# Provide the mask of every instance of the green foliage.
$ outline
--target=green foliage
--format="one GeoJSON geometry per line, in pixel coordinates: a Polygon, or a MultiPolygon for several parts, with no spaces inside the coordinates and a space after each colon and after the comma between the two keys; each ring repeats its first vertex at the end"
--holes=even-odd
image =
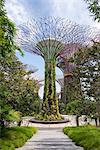
{"type": "MultiPolygon", "coordinates": [[[[45,120],[57,118],[59,119],[59,114],[58,100],[56,98],[56,84],[55,86],[56,79],[56,75],[55,71],[56,65],[56,58],[57,58],[59,53],[62,49],[63,48],[63,44],[59,41],[55,40],[55,39],[53,40],[49,38],[45,40],[44,41],[45,37],[44,39],[40,40],[36,46],[38,51],[38,55],[39,53],[43,58],[45,62],[45,76],[44,93],[43,99],[42,112],[43,118],[47,119],[45,120]],[[53,118],[50,117],[53,116],[53,118]],[[56,117],[57,115],[58,117],[56,117]]],[[[48,19],[46,23],[45,22],[41,22],[39,23],[43,25],[42,26],[46,27],[47,24],[47,29],[50,23],[49,21],[48,23],[48,19]]],[[[53,30],[51,28],[53,24],[54,24],[55,27],[56,23],[55,25],[54,23],[55,21],[55,20],[53,21],[52,19],[52,24],[50,28],[49,30],[53,30]]],[[[44,37],[47,32],[46,32],[43,35],[44,37]]],[[[40,32],[42,31],[39,28],[40,32]]],[[[48,35],[47,35],[48,37],[50,36],[48,35]]],[[[31,39],[33,40],[32,42],[35,40],[31,39]]],[[[55,29],[57,30],[56,27],[55,29]]]]}
{"type": "MultiPolygon", "coordinates": [[[[4,121],[4,120],[8,120],[9,116],[9,113],[11,110],[12,109],[10,105],[5,102],[7,101],[5,101],[8,96],[9,96],[9,91],[8,93],[7,86],[5,84],[4,80],[4,76],[2,75],[4,75],[1,71],[0,73],[0,119],[4,121]]],[[[2,126],[4,126],[4,122],[2,122],[2,126]]]]}
{"type": "Polygon", "coordinates": [[[88,4],[89,11],[92,13],[93,13],[94,19],[98,21],[99,23],[100,21],[100,5],[99,0],[85,0],[88,4]]]}
{"type": "Polygon", "coordinates": [[[12,56],[6,57],[6,59],[2,57],[1,61],[0,62],[0,69],[1,67],[0,74],[0,94],[1,112],[1,118],[6,120],[8,121],[13,119],[17,117],[16,114],[17,116],[16,111],[18,111],[24,116],[26,115],[30,115],[34,112],[35,113],[39,113],[40,109],[40,100],[38,94],[38,90],[39,88],[35,80],[29,78],[30,72],[25,70],[25,68],[26,66],[22,64],[14,54],[12,56]],[[11,112],[13,112],[13,116],[12,117],[11,112]],[[15,111],[13,110],[17,110],[15,111]]]}
{"type": "Polygon", "coordinates": [[[18,116],[16,111],[12,110],[12,106],[8,103],[9,99],[10,98],[12,93],[11,92],[9,87],[8,86],[8,81],[10,78],[11,73],[12,75],[13,70],[13,68],[11,72],[12,59],[14,55],[15,50],[20,50],[21,53],[21,51],[14,41],[14,37],[16,33],[16,30],[14,25],[9,19],[7,16],[6,12],[4,8],[4,0],[0,0],[0,107],[0,120],[2,123],[0,124],[4,125],[4,120],[9,121],[14,119],[14,120],[18,119],[18,116]]]}
{"type": "Polygon", "coordinates": [[[15,150],[15,148],[23,146],[26,141],[30,138],[33,137],[31,136],[37,132],[37,129],[32,127],[11,127],[13,128],[8,128],[3,130],[1,135],[2,135],[0,142],[1,147],[0,149],[3,150],[9,150],[7,149],[11,150],[15,150]]]}
{"type": "Polygon", "coordinates": [[[55,58],[51,60],[46,60],[45,63],[45,79],[44,94],[43,101],[42,110],[42,114],[44,119],[47,120],[57,120],[58,118],[58,121],[60,117],[61,118],[59,114],[58,101],[56,97],[56,90],[55,79],[56,81],[55,76],[56,76],[55,74],[55,70],[56,62],[55,58]]]}
{"type": "Polygon", "coordinates": [[[64,134],[67,134],[71,139],[72,137],[72,139],[76,144],[81,146],[84,147],[84,150],[99,150],[100,148],[100,139],[99,141],[100,137],[100,129],[98,128],[97,128],[90,126],[85,126],[83,127],[65,127],[63,130],[64,134]]]}
{"type": "Polygon", "coordinates": [[[96,114],[96,102],[95,101],[85,100],[81,101],[83,100],[75,100],[67,104],[66,111],[66,113],[74,115],[82,116],[80,115],[86,115],[90,117],[93,117],[94,116],[95,118],[96,114]]]}
{"type": "Polygon", "coordinates": [[[4,0],[0,0],[0,59],[2,56],[5,57],[8,55],[9,55],[16,50],[20,50],[18,51],[22,52],[19,47],[18,47],[14,41],[14,37],[16,33],[16,29],[15,26],[10,20],[7,16],[6,12],[4,8],[4,0]]]}
{"type": "Polygon", "coordinates": [[[37,115],[36,115],[35,119],[39,120],[50,121],[55,121],[59,120],[57,121],[64,120],[64,118],[59,114],[60,115],[50,114],[45,114],[44,117],[42,113],[41,113],[37,115]]]}
{"type": "Polygon", "coordinates": [[[73,115],[76,115],[76,123],[78,127],[79,125],[79,118],[83,113],[84,112],[83,109],[84,107],[82,101],[78,100],[74,100],[74,101],[68,103],[66,109],[66,113],[73,115]]]}
{"type": "Polygon", "coordinates": [[[40,111],[40,107],[41,103],[40,99],[38,95],[38,86],[35,81],[36,80],[30,79],[26,79],[28,80],[23,80],[23,82],[21,86],[21,89],[20,94],[21,94],[19,98],[20,98],[18,103],[17,105],[17,109],[21,112],[23,116],[28,115],[32,115],[34,111],[35,114],[38,114],[40,111]]]}
{"type": "Polygon", "coordinates": [[[85,100],[83,104],[83,114],[88,116],[92,118],[93,116],[95,119],[96,115],[96,102],[94,101],[89,100],[85,100]]]}
{"type": "Polygon", "coordinates": [[[93,46],[89,48],[83,48],[78,51],[75,53],[73,61],[76,65],[76,67],[74,71],[78,78],[79,78],[79,83],[81,88],[80,94],[81,92],[81,98],[83,102],[83,112],[87,115],[92,115],[96,117],[97,115],[100,119],[100,83],[99,85],[100,79],[99,71],[100,69],[100,43],[94,42],[93,40],[93,46]]]}
{"type": "Polygon", "coordinates": [[[74,58],[74,62],[76,65],[75,71],[76,75],[80,78],[79,79],[81,78],[81,82],[84,83],[81,85],[85,88],[82,88],[82,95],[85,91],[87,93],[89,97],[92,96],[97,99],[99,96],[98,94],[98,96],[92,93],[95,92],[95,94],[97,89],[98,91],[98,88],[99,84],[97,84],[99,81],[100,80],[99,75],[99,71],[100,63],[99,65],[100,51],[99,53],[100,49],[100,43],[95,43],[94,41],[94,45],[90,48],[86,48],[88,47],[81,49],[75,53],[74,58]],[[90,93],[91,93],[89,96],[89,92],[92,86],[96,89],[94,91],[92,87],[92,89],[90,93]],[[95,82],[95,86],[94,84],[95,82]],[[89,86],[90,84],[90,88],[89,86]]]}
{"type": "Polygon", "coordinates": [[[7,121],[15,121],[19,122],[20,120],[20,112],[16,111],[12,109],[12,110],[9,111],[7,121]]]}
{"type": "Polygon", "coordinates": [[[78,100],[75,100],[71,102],[67,104],[67,105],[66,109],[67,113],[80,116],[81,114],[82,116],[82,110],[83,108],[82,104],[83,105],[82,101],[78,100]]]}

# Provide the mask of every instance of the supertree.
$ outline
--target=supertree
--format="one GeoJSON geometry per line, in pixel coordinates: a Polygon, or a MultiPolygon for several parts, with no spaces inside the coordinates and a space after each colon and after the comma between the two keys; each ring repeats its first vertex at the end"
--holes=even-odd
{"type": "MultiPolygon", "coordinates": [[[[82,45],[88,43],[91,39],[93,37],[94,31],[89,27],[85,27],[77,25],[77,24],[65,19],[48,17],[46,18],[41,18],[37,20],[33,19],[26,24],[24,25],[20,25],[19,27],[19,31],[17,41],[18,42],[21,44],[21,48],[34,54],[36,54],[42,56],[44,60],[45,64],[45,79],[44,92],[42,110],[42,114],[44,118],[48,117],[49,118],[48,116],[53,116],[50,118],[54,120],[57,119],[61,119],[61,117],[59,113],[58,102],[57,98],[56,97],[56,84],[55,86],[56,75],[55,71],[56,63],[57,58],[60,56],[65,49],[67,44],[73,43],[82,45]]],[[[67,52],[68,48],[67,50],[66,48],[66,54],[67,52]]]]}
{"type": "Polygon", "coordinates": [[[69,59],[78,49],[82,47],[80,44],[70,43],[71,44],[67,44],[65,47],[65,49],[58,58],[57,61],[57,67],[59,67],[63,73],[64,79],[63,77],[63,82],[64,84],[62,90],[62,94],[61,99],[64,104],[66,104],[73,99],[73,95],[72,90],[74,88],[73,85],[74,87],[73,82],[73,78],[74,74],[73,76],[73,71],[75,67],[75,64],[70,62],[69,59]]]}
{"type": "Polygon", "coordinates": [[[92,41],[97,42],[99,42],[100,40],[100,34],[98,34],[99,32],[95,35],[97,36],[93,36],[92,40],[90,41],[85,45],[81,45],[78,43],[71,43],[66,45],[65,48],[59,57],[58,56],[57,63],[57,67],[59,67],[63,73],[64,77],[64,85],[62,89],[62,94],[61,98],[62,100],[65,104],[72,100],[72,99],[76,99],[79,98],[81,93],[78,91],[80,91],[79,89],[76,93],[75,92],[73,97],[73,93],[72,90],[75,90],[75,87],[73,77],[75,80],[74,76],[75,78],[74,70],[76,67],[76,65],[75,64],[70,62],[69,59],[74,56],[74,55],[79,49],[84,48],[85,48],[86,45],[90,47],[91,47],[93,43],[92,42],[92,41]]]}

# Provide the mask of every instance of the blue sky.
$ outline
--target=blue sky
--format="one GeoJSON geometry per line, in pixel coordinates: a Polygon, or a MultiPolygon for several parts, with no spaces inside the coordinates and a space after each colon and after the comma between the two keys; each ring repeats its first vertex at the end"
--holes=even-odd
{"type": "MultiPolygon", "coordinates": [[[[17,26],[26,22],[31,18],[45,17],[48,16],[60,17],[68,19],[79,24],[94,26],[100,29],[100,23],[94,22],[93,18],[87,8],[87,4],[83,1],[85,0],[6,0],[6,9],[9,17],[17,26]]],[[[31,53],[25,53],[25,56],[23,57],[22,58],[18,52],[17,55],[22,62],[26,64],[31,64],[39,69],[37,73],[34,74],[34,77],[39,79],[43,78],[44,74],[44,62],[42,58],[38,56],[30,54],[31,53]]],[[[56,69],[58,70],[56,71],[58,76],[62,76],[62,71],[61,73],[60,69],[56,69]]],[[[57,83],[57,90],[58,92],[60,91],[60,87],[57,83]]],[[[42,95],[43,91],[43,86],[40,91],[40,95],[42,95]]]]}

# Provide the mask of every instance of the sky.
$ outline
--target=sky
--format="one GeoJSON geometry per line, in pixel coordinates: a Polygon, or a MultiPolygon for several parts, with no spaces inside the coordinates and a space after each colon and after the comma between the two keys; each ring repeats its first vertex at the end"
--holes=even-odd
{"type": "MultiPolygon", "coordinates": [[[[59,17],[63,18],[68,19],[81,25],[87,25],[95,27],[99,29],[100,29],[100,24],[93,20],[93,16],[92,15],[87,8],[87,5],[84,0],[6,0],[6,8],[8,16],[16,25],[16,26],[26,23],[30,18],[34,18],[36,19],[40,17],[49,17],[47,16],[59,17]]],[[[33,76],[35,78],[40,80],[44,78],[44,61],[40,56],[29,54],[31,53],[25,52],[25,54],[23,58],[17,51],[17,54],[16,54],[21,61],[25,64],[27,64],[35,66],[38,70],[33,76]]],[[[63,77],[63,74],[59,68],[56,68],[56,73],[59,78],[63,77]]],[[[40,88],[39,94],[42,98],[43,92],[43,88],[44,87],[40,88]]],[[[56,83],[57,85],[57,92],[60,92],[60,87],[58,83],[56,83]]]]}

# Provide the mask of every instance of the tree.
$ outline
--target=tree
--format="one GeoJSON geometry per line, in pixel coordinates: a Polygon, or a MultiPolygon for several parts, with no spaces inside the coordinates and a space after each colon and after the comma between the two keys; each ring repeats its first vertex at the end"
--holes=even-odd
{"type": "Polygon", "coordinates": [[[77,74],[79,77],[81,88],[81,90],[82,98],[88,101],[89,101],[90,104],[92,104],[92,100],[95,104],[96,102],[96,107],[95,107],[96,109],[94,114],[95,118],[99,117],[100,119],[100,106],[99,108],[100,104],[98,103],[100,103],[99,86],[100,79],[99,75],[100,65],[100,60],[99,62],[100,56],[100,52],[99,54],[100,48],[100,43],[96,42],[93,41],[93,45],[90,47],[85,47],[81,49],[76,53],[75,52],[74,59],[74,63],[77,65],[76,70],[77,74]]]}
{"type": "Polygon", "coordinates": [[[22,114],[22,116],[32,115],[32,116],[36,114],[39,114],[40,110],[40,102],[41,104],[40,99],[38,93],[39,89],[38,85],[35,80],[31,79],[25,79],[24,81],[23,79],[23,84],[22,86],[20,98],[18,103],[16,107],[16,109],[20,111],[22,114]]]}
{"type": "Polygon", "coordinates": [[[92,13],[93,13],[94,19],[98,21],[99,23],[100,21],[100,5],[99,0],[85,0],[88,4],[89,11],[92,13]]]}
{"type": "MultiPolygon", "coordinates": [[[[11,94],[8,89],[7,85],[6,81],[7,83],[7,76],[9,71],[7,70],[9,70],[9,66],[11,66],[12,61],[12,57],[14,54],[15,50],[19,50],[22,54],[22,52],[19,47],[18,47],[14,41],[14,37],[16,33],[16,30],[14,25],[7,16],[6,12],[4,8],[4,2],[5,2],[4,0],[0,0],[0,107],[1,105],[0,110],[0,123],[3,127],[4,125],[4,121],[7,120],[7,121],[12,119],[11,118],[15,118],[12,114],[12,117],[11,116],[12,108],[9,103],[8,105],[6,101],[7,99],[11,94]]],[[[14,109],[13,112],[15,112],[14,109]]],[[[14,113],[17,114],[17,113],[18,112],[14,113]]]]}
{"type": "Polygon", "coordinates": [[[94,42],[94,44],[90,50],[89,55],[90,56],[90,60],[92,63],[92,65],[90,65],[89,70],[90,74],[91,72],[90,77],[90,83],[89,81],[90,86],[89,90],[87,92],[88,97],[92,97],[96,103],[96,113],[95,118],[99,118],[99,126],[100,124],[100,83],[99,85],[100,81],[100,51],[99,53],[100,49],[100,43],[98,43],[94,42]]]}
{"type": "MultiPolygon", "coordinates": [[[[8,96],[1,100],[6,103],[5,104],[9,105],[12,108],[17,111],[19,111],[23,114],[21,115],[31,115],[32,112],[33,114],[33,110],[36,114],[39,110],[39,104],[40,100],[38,94],[38,85],[34,79],[30,79],[30,74],[33,73],[34,73],[34,69],[30,71],[31,70],[27,71],[26,69],[26,65],[23,65],[14,54],[13,54],[12,58],[10,55],[10,59],[11,63],[9,65],[8,61],[5,60],[5,58],[1,60],[0,67],[1,68],[0,75],[1,86],[3,87],[4,85],[5,90],[1,91],[1,96],[4,97],[3,91],[7,92],[9,94],[5,94],[8,96]],[[37,106],[36,105],[37,103],[37,106]],[[36,109],[37,108],[37,111],[36,109]]],[[[7,60],[7,57],[6,58],[7,60]]]]}
{"type": "Polygon", "coordinates": [[[83,111],[83,105],[82,101],[78,100],[74,100],[74,101],[68,103],[66,108],[66,112],[69,114],[74,115],[76,115],[76,125],[79,126],[79,117],[82,115],[83,111]]]}
{"type": "MultiPolygon", "coordinates": [[[[54,120],[59,119],[57,120],[61,119],[61,117],[59,113],[58,102],[57,98],[56,97],[56,85],[55,87],[56,73],[55,74],[56,61],[57,59],[64,49],[69,53],[68,48],[66,48],[66,45],[70,43],[71,44],[76,43],[81,45],[82,44],[88,40],[89,40],[89,37],[87,35],[89,28],[80,26],[69,21],[64,20],[57,18],[42,18],[37,21],[36,20],[32,20],[25,25],[20,25],[19,27],[19,31],[17,41],[18,42],[21,44],[22,49],[33,53],[39,55],[43,57],[45,64],[45,78],[44,93],[42,109],[42,115],[46,118],[48,118],[48,116],[52,116],[53,121],[54,120]]],[[[91,36],[92,35],[96,33],[91,32],[91,36]]]]}
{"type": "Polygon", "coordinates": [[[86,100],[84,100],[83,105],[83,114],[91,118],[91,119],[95,119],[95,123],[97,127],[98,125],[97,117],[98,117],[96,108],[97,106],[96,101],[86,100]]]}
{"type": "Polygon", "coordinates": [[[2,85],[0,82],[0,123],[1,127],[4,127],[5,125],[5,120],[9,120],[7,118],[9,117],[9,113],[11,109],[10,105],[6,104],[5,100],[9,94],[5,86],[5,84],[2,85]]]}
{"type": "MultiPolygon", "coordinates": [[[[65,105],[69,102],[70,102],[76,99],[80,99],[80,87],[78,82],[78,78],[75,72],[76,68],[76,65],[66,58],[66,55],[64,55],[63,59],[62,57],[58,59],[58,61],[57,66],[61,69],[64,74],[64,79],[63,83],[64,81],[62,96],[62,103],[63,101],[65,105]]],[[[72,50],[73,49],[73,45],[71,45],[72,50]]],[[[78,51],[78,47],[76,47],[77,49],[78,51]]]]}
{"type": "MultiPolygon", "coordinates": [[[[14,55],[11,61],[11,56],[10,58],[11,64],[9,64],[4,58],[4,62],[2,58],[2,63],[0,63],[0,101],[0,107],[1,105],[0,114],[0,122],[2,125],[2,126],[6,125],[5,122],[15,121],[14,120],[16,119],[17,122],[20,118],[18,120],[17,113],[18,115],[20,111],[20,116],[31,115],[39,113],[40,109],[40,99],[38,95],[38,84],[35,83],[37,82],[33,79],[26,78],[26,75],[30,75],[30,72],[25,70],[24,66],[14,55]],[[13,112],[15,113],[12,113],[13,112]]],[[[7,57],[6,58],[7,60],[7,57]]]]}
{"type": "Polygon", "coordinates": [[[7,16],[6,12],[4,8],[4,0],[0,0],[0,57],[6,57],[6,55],[8,55],[15,51],[16,50],[18,50],[23,54],[19,47],[18,47],[14,41],[14,37],[16,33],[16,29],[15,26],[10,20],[7,16]]]}
{"type": "Polygon", "coordinates": [[[85,100],[75,100],[71,102],[68,103],[66,109],[66,113],[73,115],[76,115],[76,125],[79,126],[79,118],[82,114],[83,115],[87,116],[93,119],[94,117],[96,125],[97,126],[98,125],[97,120],[96,104],[96,102],[95,101],[87,100],[83,99],[85,100]]]}

